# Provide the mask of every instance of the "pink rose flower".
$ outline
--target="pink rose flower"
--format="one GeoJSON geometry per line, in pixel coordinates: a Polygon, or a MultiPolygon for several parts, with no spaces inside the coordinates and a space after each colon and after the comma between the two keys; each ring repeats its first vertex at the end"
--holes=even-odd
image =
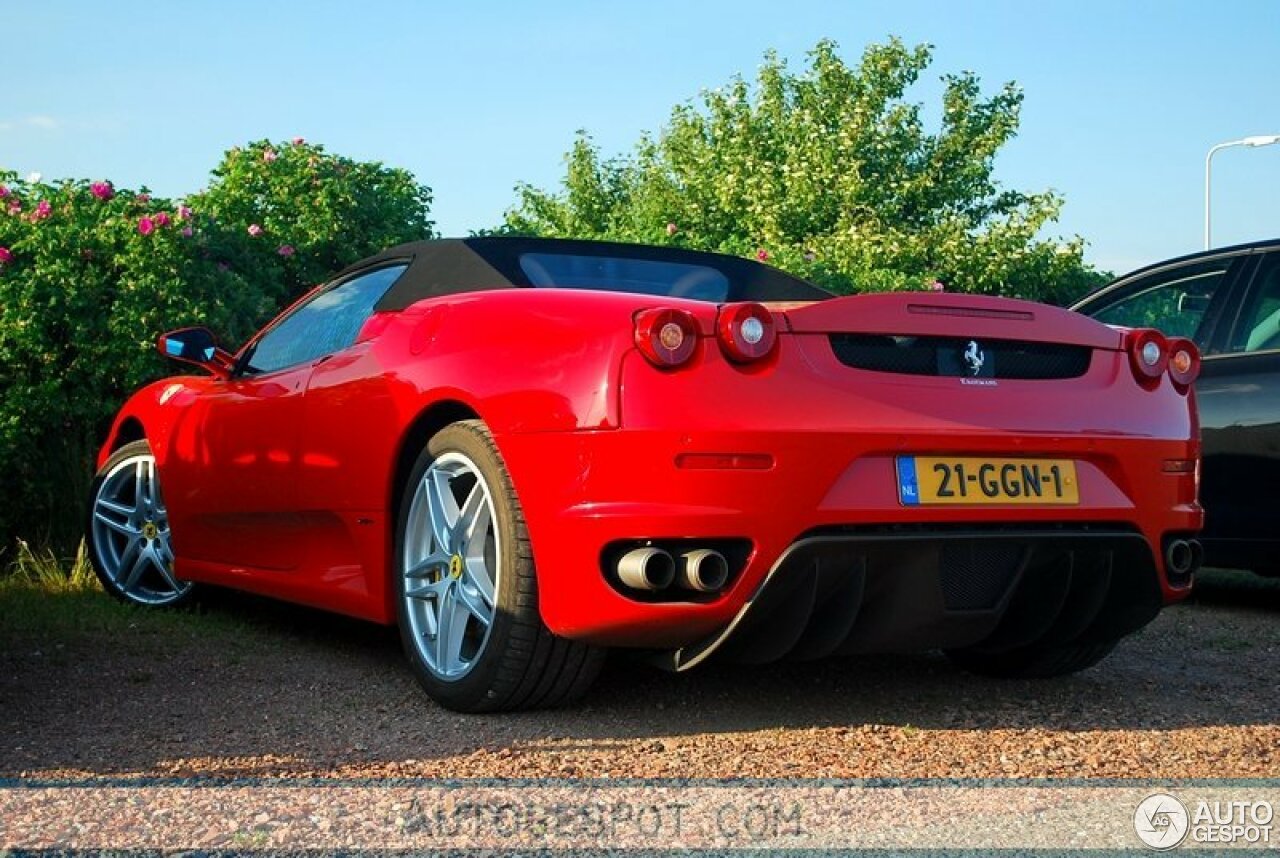
{"type": "Polygon", "coordinates": [[[156,226],[150,217],[143,216],[145,217],[140,218],[137,225],[137,229],[139,233],[145,236],[152,234],[156,226]]]}
{"type": "Polygon", "coordinates": [[[945,286],[940,280],[933,280],[927,287],[928,291],[941,292],[945,291],[945,286]]]}
{"type": "Polygon", "coordinates": [[[0,200],[6,197],[11,193],[8,187],[4,185],[0,185],[0,200]]]}
{"type": "Polygon", "coordinates": [[[7,210],[9,215],[16,215],[21,212],[22,208],[21,202],[15,198],[9,204],[7,210]]]}
{"type": "Polygon", "coordinates": [[[257,237],[263,234],[264,230],[261,226],[255,223],[250,225],[247,229],[249,235],[253,237],[257,237]]]}
{"type": "Polygon", "coordinates": [[[114,195],[114,190],[112,186],[109,182],[92,182],[89,188],[91,194],[96,198],[103,201],[108,201],[112,199],[114,195]]]}
{"type": "Polygon", "coordinates": [[[167,212],[162,211],[155,214],[153,218],[155,225],[159,227],[165,227],[169,225],[172,220],[167,212]]]}
{"type": "Polygon", "coordinates": [[[305,140],[302,136],[299,136],[292,138],[292,144],[296,146],[300,146],[305,144],[305,140]]]}
{"type": "Polygon", "coordinates": [[[186,238],[190,238],[193,234],[193,230],[191,226],[185,226],[180,233],[182,237],[186,238]]]}
{"type": "Polygon", "coordinates": [[[295,252],[295,248],[290,245],[286,244],[280,246],[277,251],[280,256],[285,257],[291,257],[295,252]]]}
{"type": "Polygon", "coordinates": [[[277,160],[278,156],[276,152],[272,149],[268,148],[263,152],[263,160],[267,163],[271,163],[277,160]]]}
{"type": "Polygon", "coordinates": [[[177,210],[177,216],[179,220],[189,220],[192,216],[192,210],[184,204],[181,204],[177,210]]]}
{"type": "Polygon", "coordinates": [[[12,252],[6,247],[0,246],[0,264],[5,264],[11,262],[13,258],[12,252]]]}
{"type": "Polygon", "coordinates": [[[40,200],[31,216],[32,222],[42,220],[50,216],[52,209],[50,203],[46,200],[40,200]]]}
{"type": "Polygon", "coordinates": [[[677,225],[673,222],[669,222],[666,226],[666,232],[668,236],[674,236],[678,231],[677,225]]]}
{"type": "Polygon", "coordinates": [[[135,198],[137,202],[144,204],[150,202],[151,198],[150,194],[146,193],[139,193],[135,198]]]}
{"type": "Polygon", "coordinates": [[[769,253],[764,249],[759,249],[756,254],[757,260],[761,261],[765,261],[769,259],[769,253]]]}

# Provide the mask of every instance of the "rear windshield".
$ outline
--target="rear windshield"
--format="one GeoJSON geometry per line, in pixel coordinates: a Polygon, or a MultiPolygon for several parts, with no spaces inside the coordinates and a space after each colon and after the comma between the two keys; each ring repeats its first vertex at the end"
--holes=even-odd
{"type": "Polygon", "coordinates": [[[685,298],[714,302],[727,301],[729,290],[729,279],[720,271],[709,266],[621,257],[551,253],[524,253],[519,256],[520,267],[533,286],[622,292],[685,298]]]}

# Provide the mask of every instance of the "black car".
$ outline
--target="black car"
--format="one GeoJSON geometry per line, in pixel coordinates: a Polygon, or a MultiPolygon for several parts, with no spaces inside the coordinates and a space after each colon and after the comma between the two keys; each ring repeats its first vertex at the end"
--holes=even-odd
{"type": "Polygon", "coordinates": [[[1087,296],[1072,308],[1106,323],[1130,327],[1154,327],[1172,336],[1190,337],[1205,356],[1196,386],[1203,436],[1201,499],[1206,509],[1205,565],[1249,569],[1264,575],[1280,576],[1280,239],[1201,252],[1148,266],[1118,279],[1087,296]]]}

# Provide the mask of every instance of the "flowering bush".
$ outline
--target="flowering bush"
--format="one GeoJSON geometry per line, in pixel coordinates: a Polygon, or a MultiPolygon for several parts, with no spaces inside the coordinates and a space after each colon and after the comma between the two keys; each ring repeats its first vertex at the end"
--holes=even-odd
{"type": "Polygon", "coordinates": [[[282,299],[292,298],[349,264],[401,242],[432,236],[434,224],[429,218],[431,192],[407,171],[373,162],[360,162],[327,153],[324,147],[296,138],[291,142],[258,141],[229,151],[214,170],[210,188],[187,199],[191,207],[225,225],[238,224],[241,233],[254,241],[245,244],[243,261],[283,288],[282,299]]]}
{"type": "Polygon", "coordinates": [[[157,333],[191,324],[208,325],[230,345],[238,344],[308,285],[386,245],[430,235],[429,192],[406,173],[325,155],[319,146],[273,145],[274,159],[256,158],[253,168],[243,164],[243,152],[267,150],[263,143],[228,153],[209,190],[180,202],[115,187],[110,182],[70,180],[52,184],[0,171],[0,473],[0,545],[11,545],[15,536],[67,545],[78,537],[93,455],[119,405],[138,385],[176,370],[157,355],[154,344],[157,333]]]}
{"type": "Polygon", "coordinates": [[[700,105],[678,105],[658,137],[643,136],[630,156],[604,160],[586,135],[580,136],[566,157],[567,170],[558,193],[523,185],[501,231],[682,245],[758,258],[842,292],[927,288],[939,281],[949,290],[1017,295],[1062,303],[1102,279],[1082,263],[1082,240],[1048,241],[1041,234],[1058,215],[1062,200],[1051,192],[1027,194],[1001,189],[993,176],[994,156],[1016,133],[1022,94],[1012,83],[984,98],[972,73],[944,77],[940,129],[927,132],[921,106],[904,98],[931,61],[928,46],[910,49],[897,40],[868,47],[856,67],[845,65],[832,42],[821,41],[809,55],[809,69],[795,75],[773,54],[766,57],[754,88],[738,77],[726,87],[702,92],[700,105]]]}

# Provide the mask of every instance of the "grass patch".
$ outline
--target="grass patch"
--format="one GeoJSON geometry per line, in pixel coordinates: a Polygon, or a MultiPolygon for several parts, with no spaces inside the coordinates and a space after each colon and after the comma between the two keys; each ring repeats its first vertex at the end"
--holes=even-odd
{"type": "Polygon", "coordinates": [[[62,642],[101,638],[104,633],[123,641],[134,639],[145,644],[157,635],[220,639],[236,645],[256,636],[261,626],[251,618],[208,607],[200,602],[177,608],[149,608],[125,604],[105,593],[88,560],[83,542],[72,558],[59,558],[50,551],[32,549],[28,543],[19,540],[16,555],[0,575],[0,642],[51,640],[62,642]]]}

